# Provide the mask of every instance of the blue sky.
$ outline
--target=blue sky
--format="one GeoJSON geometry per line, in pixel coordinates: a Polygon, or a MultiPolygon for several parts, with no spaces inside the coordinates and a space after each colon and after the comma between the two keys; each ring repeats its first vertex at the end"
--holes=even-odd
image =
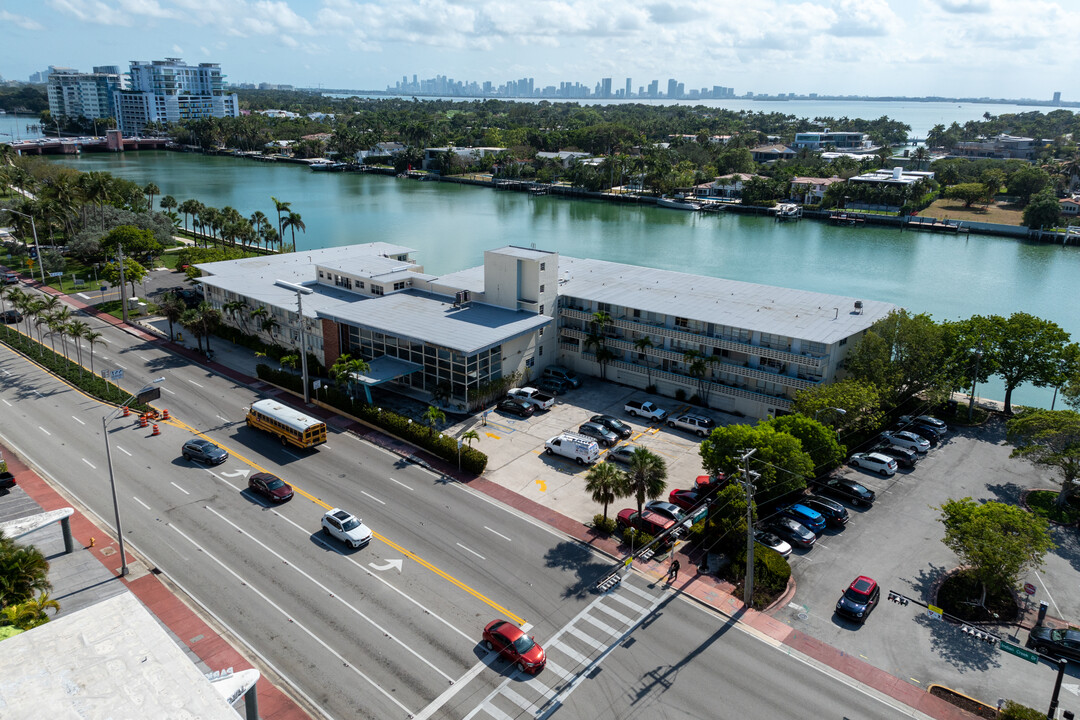
{"type": "Polygon", "coordinates": [[[1066,100],[1080,100],[1075,78],[1080,62],[1080,3],[1068,0],[248,0],[2,0],[0,11],[4,40],[0,76],[23,80],[52,64],[89,71],[93,65],[127,65],[128,61],[180,57],[190,63],[218,61],[231,82],[277,82],[309,87],[381,89],[407,75],[496,82],[531,76],[539,86],[577,80],[592,87],[600,77],[611,76],[617,89],[631,76],[633,91],[655,79],[678,78],[688,89],[724,85],[743,91],[919,96],[926,95],[1048,98],[1058,89],[1066,100]]]}

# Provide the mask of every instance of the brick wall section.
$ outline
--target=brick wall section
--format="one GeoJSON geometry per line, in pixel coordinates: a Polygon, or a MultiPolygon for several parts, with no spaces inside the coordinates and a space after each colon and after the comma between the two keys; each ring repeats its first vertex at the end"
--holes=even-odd
{"type": "Polygon", "coordinates": [[[328,368],[334,364],[341,354],[339,327],[337,323],[326,318],[321,317],[324,354],[324,365],[328,368]]]}

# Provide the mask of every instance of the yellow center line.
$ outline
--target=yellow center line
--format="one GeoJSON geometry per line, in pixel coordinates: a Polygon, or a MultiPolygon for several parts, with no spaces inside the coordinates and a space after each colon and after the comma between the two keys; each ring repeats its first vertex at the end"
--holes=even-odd
{"type": "MultiPolygon", "coordinates": [[[[476,598],[520,625],[525,625],[525,620],[491,599],[445,572],[434,565],[382,535],[373,531],[373,537],[406,556],[442,578],[476,598]]],[[[161,422],[189,431],[193,434],[208,441],[215,442],[201,432],[172,416],[170,420],[161,422]]],[[[333,508],[330,504],[302,490],[290,482],[294,491],[327,510],[333,508]]],[[[230,455],[245,463],[261,472],[270,472],[253,461],[228,449],[230,455]]]]}

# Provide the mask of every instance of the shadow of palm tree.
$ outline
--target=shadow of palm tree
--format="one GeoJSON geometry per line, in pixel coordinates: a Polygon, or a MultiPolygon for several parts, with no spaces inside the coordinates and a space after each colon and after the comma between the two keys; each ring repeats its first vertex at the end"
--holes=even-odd
{"type": "Polygon", "coordinates": [[[595,584],[613,570],[613,563],[598,562],[596,555],[589,549],[575,542],[561,542],[549,550],[544,557],[546,566],[576,573],[578,580],[564,588],[561,596],[566,599],[574,598],[580,599],[597,592],[595,584]]]}

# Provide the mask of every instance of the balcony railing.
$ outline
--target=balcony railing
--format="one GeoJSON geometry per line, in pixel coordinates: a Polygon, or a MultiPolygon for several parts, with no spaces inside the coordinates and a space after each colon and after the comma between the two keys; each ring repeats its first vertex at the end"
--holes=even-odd
{"type": "MultiPolygon", "coordinates": [[[[802,354],[701,334],[645,323],[622,316],[612,318],[612,326],[640,334],[657,335],[679,340],[695,345],[706,345],[785,362],[794,363],[813,368],[820,368],[828,363],[829,356],[802,354]]],[[[560,313],[563,317],[591,322],[594,314],[585,311],[568,308],[561,308],[560,313]]]]}

